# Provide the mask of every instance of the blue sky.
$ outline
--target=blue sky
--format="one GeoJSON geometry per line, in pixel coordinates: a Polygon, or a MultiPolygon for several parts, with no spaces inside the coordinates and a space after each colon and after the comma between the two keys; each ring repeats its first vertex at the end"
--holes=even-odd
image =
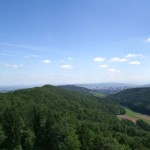
{"type": "Polygon", "coordinates": [[[134,83],[150,83],[150,32],[149,28],[150,22],[150,0],[12,0],[1,0],[0,3],[0,85],[29,84],[52,84],[85,83],[115,82],[134,83]]]}

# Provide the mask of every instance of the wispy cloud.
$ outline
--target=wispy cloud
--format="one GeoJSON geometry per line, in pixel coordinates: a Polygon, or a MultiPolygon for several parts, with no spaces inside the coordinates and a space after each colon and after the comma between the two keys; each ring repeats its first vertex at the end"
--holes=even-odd
{"type": "Polygon", "coordinates": [[[73,58],[72,57],[68,57],[67,60],[73,60],[73,58]]]}
{"type": "Polygon", "coordinates": [[[115,58],[111,58],[110,61],[117,62],[124,62],[128,60],[126,58],[122,58],[114,57],[115,58]]]}
{"type": "Polygon", "coordinates": [[[102,62],[106,60],[106,58],[98,57],[94,58],[94,61],[97,62],[102,62]]]}
{"type": "Polygon", "coordinates": [[[142,54],[136,54],[130,53],[128,54],[124,57],[129,58],[139,57],[144,58],[144,55],[142,54]]]}
{"type": "Polygon", "coordinates": [[[66,65],[59,66],[62,68],[65,69],[72,69],[74,67],[71,65],[66,64],[66,65]]]}
{"type": "Polygon", "coordinates": [[[19,68],[25,66],[22,64],[18,64],[20,65],[16,64],[6,64],[3,66],[10,68],[19,68]]]}
{"type": "Polygon", "coordinates": [[[134,65],[140,65],[142,63],[138,61],[131,61],[133,62],[129,62],[129,64],[134,65]]]}
{"type": "Polygon", "coordinates": [[[149,42],[150,42],[150,38],[147,38],[146,41],[149,42]]]}
{"type": "Polygon", "coordinates": [[[47,64],[51,63],[51,60],[47,59],[46,59],[42,61],[42,63],[47,64]]]}
{"type": "Polygon", "coordinates": [[[105,64],[98,66],[101,68],[107,68],[109,66],[105,64]]]}
{"type": "Polygon", "coordinates": [[[19,44],[5,43],[0,42],[0,45],[3,46],[13,47],[18,48],[28,49],[32,50],[43,51],[47,51],[45,49],[37,47],[26,45],[19,44]]]}

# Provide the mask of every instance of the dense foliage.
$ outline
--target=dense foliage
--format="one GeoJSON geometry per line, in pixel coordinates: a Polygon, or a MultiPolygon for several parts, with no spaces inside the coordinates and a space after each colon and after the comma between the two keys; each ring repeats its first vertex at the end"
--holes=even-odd
{"type": "Polygon", "coordinates": [[[129,89],[125,90],[113,95],[106,97],[114,101],[115,102],[117,102],[124,106],[125,106],[137,112],[139,112],[145,114],[150,115],[150,88],[136,88],[132,89],[129,89]]]}
{"type": "Polygon", "coordinates": [[[63,87],[61,88],[71,91],[81,92],[80,93],[82,92],[82,94],[89,94],[87,95],[91,94],[98,97],[104,97],[108,94],[105,94],[102,92],[98,90],[92,89],[88,89],[86,88],[73,85],[63,85],[59,87],[63,87]]]}
{"type": "Polygon", "coordinates": [[[4,93],[0,93],[0,149],[5,150],[66,150],[136,150],[150,150],[150,133],[138,125],[126,120],[120,121],[116,118],[116,115],[122,113],[124,110],[117,105],[110,102],[97,97],[95,97],[89,94],[82,94],[82,92],[76,92],[63,89],[63,88],[46,85],[42,87],[23,90],[19,90],[14,92],[4,93]]]}
{"type": "Polygon", "coordinates": [[[150,131],[150,125],[142,120],[140,119],[141,120],[137,120],[136,123],[138,125],[142,128],[147,131],[150,131]]]}
{"type": "Polygon", "coordinates": [[[82,87],[77,86],[73,85],[60,85],[62,86],[58,86],[60,87],[67,90],[71,91],[80,92],[81,94],[81,91],[83,95],[83,93],[86,94],[90,94],[93,90],[82,87]]]}

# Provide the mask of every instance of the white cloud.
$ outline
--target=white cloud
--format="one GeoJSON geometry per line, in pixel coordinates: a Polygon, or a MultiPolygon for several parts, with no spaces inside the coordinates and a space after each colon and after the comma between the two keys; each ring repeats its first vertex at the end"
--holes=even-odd
{"type": "Polygon", "coordinates": [[[66,69],[72,69],[74,67],[72,66],[67,64],[65,65],[60,66],[61,68],[66,69]]]}
{"type": "Polygon", "coordinates": [[[122,58],[115,57],[111,59],[111,61],[116,62],[124,62],[128,60],[124,58],[122,58]]]}
{"type": "Polygon", "coordinates": [[[44,64],[48,64],[52,61],[47,59],[42,61],[44,64]]]}
{"type": "Polygon", "coordinates": [[[104,65],[100,65],[100,68],[107,68],[109,66],[105,64],[104,65]]]}
{"type": "Polygon", "coordinates": [[[106,59],[101,57],[98,57],[94,58],[94,61],[97,62],[102,62],[106,60],[106,59]]]}
{"type": "Polygon", "coordinates": [[[142,54],[132,54],[130,53],[126,55],[126,58],[130,58],[139,57],[144,58],[144,55],[142,54]]]}
{"type": "Polygon", "coordinates": [[[70,60],[74,60],[73,59],[72,57],[70,57],[66,59],[70,60]]]}
{"type": "Polygon", "coordinates": [[[20,65],[14,64],[6,64],[3,66],[10,68],[19,68],[25,66],[22,64],[18,64],[20,65]]]}
{"type": "Polygon", "coordinates": [[[15,68],[19,68],[19,65],[12,65],[11,67],[15,68]]]}
{"type": "Polygon", "coordinates": [[[150,38],[147,38],[146,41],[149,42],[150,42],[150,38]]]}
{"type": "Polygon", "coordinates": [[[140,65],[142,63],[138,61],[131,61],[133,62],[129,62],[129,64],[134,65],[140,65]]]}

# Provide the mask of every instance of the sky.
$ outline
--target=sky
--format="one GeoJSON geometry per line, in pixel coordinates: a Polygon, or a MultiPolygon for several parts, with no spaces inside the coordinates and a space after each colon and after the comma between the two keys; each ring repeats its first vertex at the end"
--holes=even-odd
{"type": "Polygon", "coordinates": [[[88,83],[118,82],[127,83],[146,84],[150,83],[150,19],[150,0],[12,0],[1,0],[0,3],[0,85],[41,84],[65,84],[88,83]]]}

